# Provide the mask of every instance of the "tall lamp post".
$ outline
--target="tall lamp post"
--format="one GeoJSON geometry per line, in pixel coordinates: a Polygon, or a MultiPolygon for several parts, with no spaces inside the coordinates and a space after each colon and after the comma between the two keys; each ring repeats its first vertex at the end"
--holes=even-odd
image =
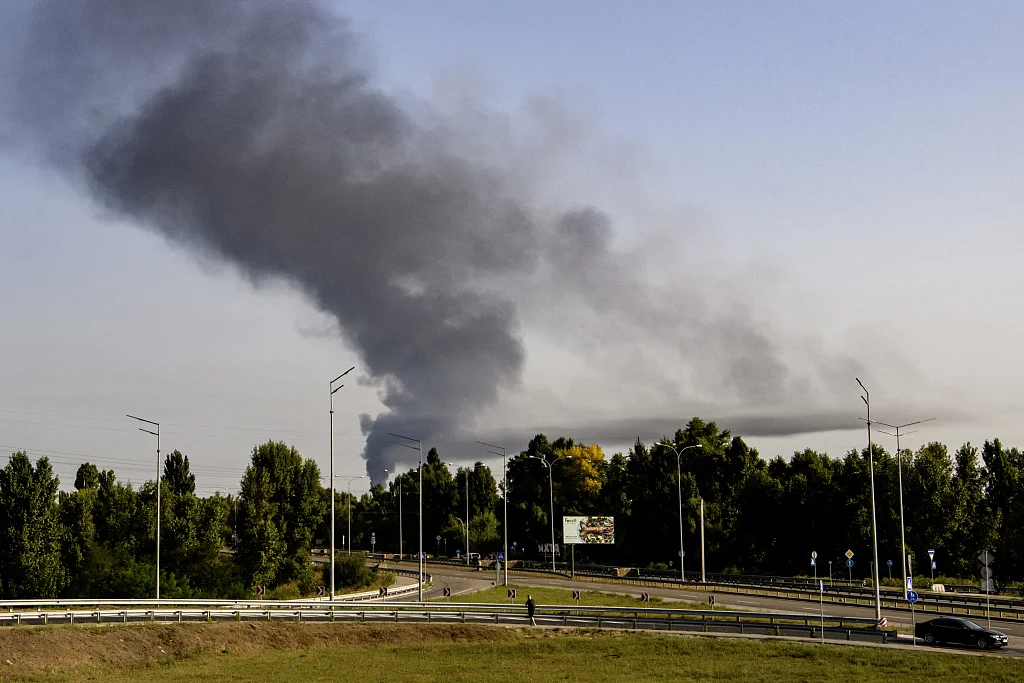
{"type": "Polygon", "coordinates": [[[148,429],[140,427],[139,430],[157,437],[156,461],[156,490],[157,494],[156,499],[156,580],[155,587],[156,599],[160,600],[160,537],[161,515],[161,499],[160,448],[160,423],[130,415],[126,415],[127,417],[156,427],[156,431],[152,431],[148,429]]]}
{"type": "Polygon", "coordinates": [[[916,425],[935,420],[935,417],[899,425],[891,425],[887,423],[876,421],[876,423],[894,429],[895,433],[886,432],[882,430],[877,430],[881,433],[896,437],[897,445],[896,455],[897,453],[898,471],[900,514],[902,558],[901,563],[903,577],[903,589],[905,599],[908,590],[907,585],[908,568],[907,567],[907,554],[905,538],[904,508],[903,499],[902,474],[902,460],[900,446],[901,429],[911,426],[916,425]]]}
{"type": "MultiPolygon", "coordinates": [[[[470,563],[469,555],[470,553],[470,537],[469,530],[470,514],[469,491],[469,477],[470,469],[466,468],[466,514],[465,529],[466,541],[465,545],[466,549],[466,563],[468,567],[470,563]]],[[[450,467],[454,466],[454,463],[446,463],[446,465],[450,467]]]]}
{"type": "Polygon", "coordinates": [[[402,439],[408,442],[399,445],[419,451],[419,503],[418,558],[418,601],[423,602],[423,575],[424,571],[423,562],[423,483],[422,467],[423,465],[422,450],[422,441],[417,439],[393,433],[389,433],[390,436],[402,439]]]}
{"type": "Polygon", "coordinates": [[[526,456],[527,458],[539,460],[548,468],[549,474],[549,484],[550,508],[549,516],[551,528],[551,553],[552,571],[556,572],[555,557],[555,542],[553,500],[553,482],[552,473],[553,465],[561,460],[567,459],[571,456],[561,456],[550,461],[538,456],[526,456]]]}
{"type": "Polygon", "coordinates": [[[330,559],[330,598],[333,602],[335,595],[335,487],[334,464],[333,399],[334,394],[345,385],[333,386],[346,375],[353,370],[354,366],[329,382],[330,404],[330,459],[331,507],[330,511],[331,519],[331,527],[330,540],[331,544],[330,559]]]}
{"type": "MultiPolygon", "coordinates": [[[[685,582],[685,554],[683,540],[683,522],[682,507],[681,484],[681,454],[687,450],[698,448],[702,448],[702,444],[696,444],[678,449],[670,443],[666,442],[659,442],[653,445],[656,447],[660,446],[668,449],[674,452],[677,457],[677,479],[679,522],[680,558],[680,570],[681,580],[685,582]]],[[[704,550],[702,546],[702,564],[704,550]]]]}
{"type": "MultiPolygon", "coordinates": [[[[493,449],[500,449],[503,460],[503,513],[504,551],[504,585],[508,586],[508,535],[507,512],[507,499],[508,495],[507,474],[507,457],[505,447],[497,446],[479,441],[477,443],[493,449]]],[[[499,454],[494,451],[487,451],[497,456],[499,454]]]]}
{"type": "Polygon", "coordinates": [[[351,486],[353,480],[365,478],[365,475],[352,475],[348,476],[344,475],[335,475],[340,479],[345,480],[347,484],[348,495],[347,500],[347,519],[348,525],[347,548],[347,554],[351,554],[351,542],[352,538],[351,525],[351,499],[352,501],[351,486]]]}
{"type": "Polygon", "coordinates": [[[873,463],[873,451],[871,433],[871,421],[870,412],[871,408],[870,399],[870,394],[859,378],[855,378],[865,394],[861,397],[867,408],[867,426],[870,482],[872,514],[873,554],[872,575],[875,591],[875,615],[876,621],[881,621],[881,602],[878,572],[879,568],[878,557],[877,532],[874,476],[873,463]]]}
{"type": "MultiPolygon", "coordinates": [[[[403,552],[402,547],[403,543],[402,518],[402,476],[396,472],[392,472],[397,475],[398,488],[399,526],[399,559],[401,560],[403,556],[403,552]]],[[[389,472],[389,470],[385,470],[385,472],[389,472]]]]}

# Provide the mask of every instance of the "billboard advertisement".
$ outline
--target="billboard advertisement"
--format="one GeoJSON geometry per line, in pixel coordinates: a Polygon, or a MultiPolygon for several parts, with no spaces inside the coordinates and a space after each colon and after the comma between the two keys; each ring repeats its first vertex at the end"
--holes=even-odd
{"type": "Polygon", "coordinates": [[[614,518],[609,516],[586,516],[572,517],[564,516],[563,521],[563,539],[565,544],[614,544],[614,518]]]}

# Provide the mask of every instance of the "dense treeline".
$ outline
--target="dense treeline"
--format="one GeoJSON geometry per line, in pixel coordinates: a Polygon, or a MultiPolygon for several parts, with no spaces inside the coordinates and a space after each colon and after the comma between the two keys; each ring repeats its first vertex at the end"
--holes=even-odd
{"type": "MultiPolygon", "coordinates": [[[[728,431],[695,418],[664,442],[679,450],[687,570],[700,566],[699,505],[704,500],[707,570],[782,574],[807,573],[810,551],[818,551],[821,574],[830,558],[837,577],[846,572],[842,552],[855,551],[854,577],[868,576],[871,556],[870,480],[866,449],[835,458],[809,450],[768,461],[728,431]]],[[[309,561],[311,550],[329,544],[330,493],[315,463],[284,443],[270,442],[254,447],[237,496],[197,497],[188,458],[175,450],[165,458],[161,483],[161,594],[166,597],[249,595],[253,585],[293,585],[306,595],[324,580],[309,561]]],[[[0,597],[74,596],[124,597],[152,595],[155,576],[156,483],[148,482],[136,490],[87,462],[79,468],[72,492],[62,492],[46,457],[33,464],[25,453],[14,453],[0,477],[0,597]]],[[[675,452],[665,446],[637,443],[626,453],[606,458],[600,447],[537,435],[523,452],[508,458],[508,539],[516,558],[540,558],[539,545],[550,542],[549,471],[536,457],[550,462],[558,542],[561,515],[598,514],[616,517],[615,546],[577,546],[576,561],[639,566],[678,563],[679,513],[675,452]]],[[[928,573],[926,550],[935,548],[939,574],[972,578],[977,572],[976,557],[983,548],[995,551],[997,582],[1024,579],[1024,453],[993,440],[978,449],[966,443],[953,454],[939,442],[901,453],[908,550],[914,555],[916,574],[928,573]]],[[[452,472],[432,448],[423,465],[423,531],[426,552],[445,555],[464,552],[467,503],[471,551],[489,553],[502,547],[504,491],[484,462],[452,472]]],[[[418,540],[419,474],[413,468],[360,496],[335,493],[337,548],[370,549],[386,552],[416,553],[418,540]]],[[[900,536],[897,456],[874,446],[880,562],[893,559],[898,577],[900,536]]]]}

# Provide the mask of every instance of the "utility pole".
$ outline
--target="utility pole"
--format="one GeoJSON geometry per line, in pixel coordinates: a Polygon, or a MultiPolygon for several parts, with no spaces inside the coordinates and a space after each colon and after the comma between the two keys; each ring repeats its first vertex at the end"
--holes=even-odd
{"type": "Polygon", "coordinates": [[[702,583],[706,583],[705,564],[704,518],[704,502],[701,497],[700,502],[701,539],[701,579],[702,583]]]}
{"type": "MultiPolygon", "coordinates": [[[[508,586],[508,563],[509,559],[508,548],[508,536],[507,503],[508,494],[507,471],[507,456],[505,447],[497,446],[483,442],[478,441],[477,443],[495,449],[500,449],[503,461],[503,524],[504,546],[504,585],[508,586]]],[[[493,451],[488,451],[496,456],[498,454],[493,451]]]]}
{"type": "Polygon", "coordinates": [[[412,449],[417,450],[419,457],[419,498],[418,565],[418,601],[423,602],[423,583],[424,567],[423,544],[423,476],[422,469],[423,465],[422,450],[422,441],[420,440],[390,432],[389,435],[403,440],[409,442],[398,445],[412,449]],[[410,444],[417,444],[414,446],[410,444]]]}
{"type": "Polygon", "coordinates": [[[553,465],[559,461],[567,459],[571,456],[561,456],[552,460],[550,462],[544,458],[536,456],[525,456],[531,459],[535,459],[540,461],[547,466],[549,473],[549,482],[550,510],[549,515],[551,530],[551,556],[552,572],[556,572],[555,553],[554,511],[553,506],[553,480],[552,476],[553,465]]]}
{"type": "Polygon", "coordinates": [[[900,444],[901,429],[911,426],[935,420],[935,417],[926,419],[900,425],[892,425],[882,422],[875,421],[877,423],[895,430],[894,434],[880,430],[881,433],[896,437],[897,443],[897,451],[899,494],[902,557],[904,558],[904,562],[902,562],[904,599],[906,599],[908,590],[906,580],[909,573],[909,568],[905,558],[907,558],[905,535],[904,510],[902,478],[902,458],[900,444]]]}
{"type": "MultiPolygon", "coordinates": [[[[666,442],[658,442],[653,445],[652,449],[660,446],[669,449],[677,455],[677,479],[678,501],[679,520],[680,566],[680,578],[684,583],[686,579],[685,574],[685,553],[683,541],[683,520],[682,507],[681,484],[681,453],[694,448],[702,448],[702,444],[697,444],[678,449],[670,443],[666,442]]],[[[702,548],[702,563],[703,561],[703,546],[702,548]]]]}
{"type": "Polygon", "coordinates": [[[160,600],[160,548],[161,506],[161,494],[162,484],[160,454],[160,423],[131,415],[125,415],[134,420],[156,426],[156,432],[140,427],[139,430],[155,436],[157,440],[156,457],[156,569],[156,576],[155,587],[156,599],[160,600]]]}
{"type": "Polygon", "coordinates": [[[855,378],[864,392],[863,400],[867,409],[867,423],[869,466],[872,512],[873,554],[874,560],[872,566],[872,572],[875,591],[875,613],[876,621],[881,621],[881,606],[880,589],[878,573],[878,554],[874,473],[873,466],[873,451],[871,433],[871,413],[870,394],[859,378],[855,378]]]}
{"type": "Polygon", "coordinates": [[[331,519],[330,540],[331,544],[330,559],[330,600],[334,601],[335,593],[335,489],[334,464],[333,399],[334,394],[344,386],[343,384],[336,387],[333,385],[354,369],[354,366],[329,382],[330,406],[330,462],[331,504],[330,513],[331,519]]]}

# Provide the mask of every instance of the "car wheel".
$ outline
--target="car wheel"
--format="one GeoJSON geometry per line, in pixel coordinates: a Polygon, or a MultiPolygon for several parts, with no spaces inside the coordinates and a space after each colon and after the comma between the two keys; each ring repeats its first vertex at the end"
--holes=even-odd
{"type": "Polygon", "coordinates": [[[929,645],[933,645],[936,644],[936,640],[934,634],[928,631],[923,637],[924,642],[929,645]]]}
{"type": "Polygon", "coordinates": [[[979,637],[976,642],[976,643],[980,649],[988,649],[990,645],[988,639],[979,637]]]}

